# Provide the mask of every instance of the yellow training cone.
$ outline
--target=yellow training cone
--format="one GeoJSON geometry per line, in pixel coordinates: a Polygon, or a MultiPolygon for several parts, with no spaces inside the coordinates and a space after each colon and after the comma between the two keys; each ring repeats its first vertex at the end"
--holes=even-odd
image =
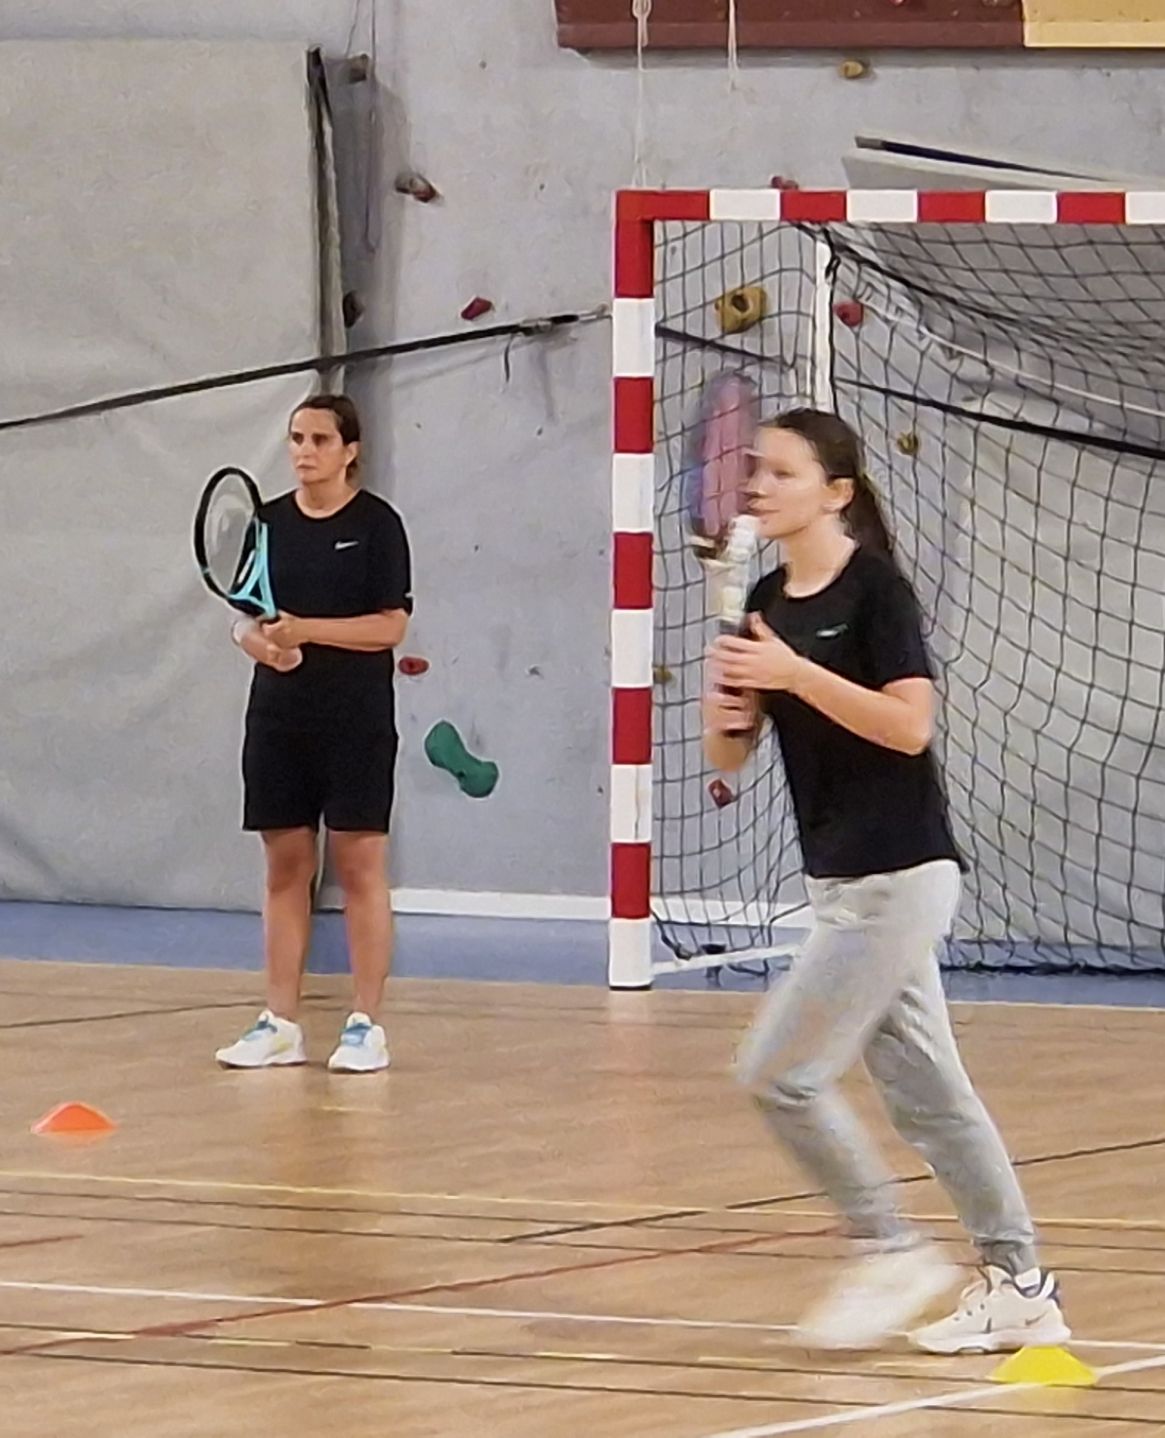
{"type": "Polygon", "coordinates": [[[1011,1356],[990,1375],[991,1381],[1007,1385],[1029,1384],[1051,1387],[1090,1387],[1098,1385],[1098,1376],[1092,1369],[1065,1349],[1057,1347],[1026,1347],[1011,1356]]]}

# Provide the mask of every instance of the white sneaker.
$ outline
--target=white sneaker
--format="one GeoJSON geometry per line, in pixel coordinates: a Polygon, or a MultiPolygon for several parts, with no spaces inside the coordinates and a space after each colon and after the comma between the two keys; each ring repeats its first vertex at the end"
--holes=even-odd
{"type": "Polygon", "coordinates": [[[1012,1352],[1028,1346],[1054,1346],[1066,1342],[1072,1335],[1060,1308],[1058,1286],[1053,1275],[1037,1271],[1017,1279],[996,1267],[986,1267],[979,1278],[965,1289],[953,1314],[910,1335],[912,1345],[924,1351],[939,1354],[1012,1352]]]}
{"type": "Polygon", "coordinates": [[[300,1065],[306,1062],[302,1030],[298,1024],[275,1016],[268,1010],[264,1010],[255,1023],[235,1044],[216,1052],[216,1061],[223,1067],[243,1069],[251,1069],[272,1066],[300,1065]]]}
{"type": "Polygon", "coordinates": [[[382,1026],[374,1024],[368,1015],[354,1012],[348,1019],[342,1031],[339,1044],[329,1060],[328,1069],[334,1072],[372,1072],[388,1069],[390,1060],[385,1032],[382,1026]]]}
{"type": "Polygon", "coordinates": [[[793,1334],[792,1341],[812,1348],[840,1350],[872,1348],[922,1315],[931,1303],[956,1283],[959,1270],[947,1261],[935,1245],[928,1243],[906,1249],[875,1252],[850,1268],[835,1289],[804,1318],[793,1334]]]}

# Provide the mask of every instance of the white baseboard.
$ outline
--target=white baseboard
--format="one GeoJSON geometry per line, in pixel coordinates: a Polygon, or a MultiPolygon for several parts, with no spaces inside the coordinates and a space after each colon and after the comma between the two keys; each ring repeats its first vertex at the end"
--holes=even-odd
{"type": "MultiPolygon", "coordinates": [[[[609,915],[609,900],[604,896],[483,892],[400,888],[393,891],[393,905],[396,913],[456,917],[557,920],[605,922],[609,915]]],[[[336,886],[328,885],[321,891],[319,903],[323,909],[339,909],[342,905],[342,896],[336,886]]]]}
{"type": "MultiPolygon", "coordinates": [[[[513,893],[402,888],[393,890],[394,911],[403,914],[506,919],[526,919],[604,922],[609,918],[609,899],[600,895],[513,893]]],[[[760,927],[775,920],[780,928],[799,928],[806,924],[808,911],[802,907],[778,918],[766,907],[717,901],[693,895],[656,903],[671,922],[679,924],[760,927]]],[[[328,883],[320,892],[318,904],[322,910],[338,910],[344,905],[339,887],[328,883]]]]}

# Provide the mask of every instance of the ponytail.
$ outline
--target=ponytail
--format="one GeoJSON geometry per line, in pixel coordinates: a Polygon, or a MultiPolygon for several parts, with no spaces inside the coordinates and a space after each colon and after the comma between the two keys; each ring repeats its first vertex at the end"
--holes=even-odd
{"type": "Polygon", "coordinates": [[[853,479],[854,489],[851,501],[844,511],[844,518],[853,539],[863,548],[889,558],[893,557],[894,541],[877,491],[869,475],[862,471],[853,479]]]}

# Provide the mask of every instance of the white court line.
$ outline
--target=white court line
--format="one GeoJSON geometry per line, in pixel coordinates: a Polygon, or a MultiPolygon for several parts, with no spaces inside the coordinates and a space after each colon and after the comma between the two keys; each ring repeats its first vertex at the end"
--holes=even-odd
{"type": "MultiPolygon", "coordinates": [[[[459,1306],[383,1301],[369,1301],[343,1305],[355,1311],[377,1311],[532,1321],[554,1321],[625,1326],[776,1333],[790,1333],[794,1325],[728,1320],[701,1320],[675,1317],[611,1315],[558,1311],[459,1306]]],[[[0,1280],[0,1289],[5,1290],[96,1296],[206,1302],[245,1305],[280,1305],[303,1310],[322,1308],[332,1312],[337,1304],[335,1299],[299,1298],[265,1295],[246,1295],[188,1291],[0,1280]]],[[[1100,1350],[1139,1351],[1165,1355],[1165,1343],[1110,1340],[1088,1340],[1072,1338],[1070,1346],[1100,1350]]]]}
{"type": "MultiPolygon", "coordinates": [[[[672,1216],[677,1207],[696,1208],[694,1204],[661,1206],[647,1203],[543,1199],[530,1196],[509,1196],[470,1194],[442,1194],[433,1192],[380,1190],[168,1177],[82,1173],[62,1171],[0,1169],[0,1178],[59,1183],[71,1182],[95,1184],[255,1193],[278,1193],[299,1196],[411,1200],[431,1202],[473,1203],[550,1208],[603,1210],[640,1219],[672,1216]]],[[[68,1198],[73,1196],[65,1192],[38,1196],[68,1198]]],[[[725,1212],[733,1210],[712,1210],[699,1205],[699,1212],[725,1212]]],[[[454,1218],[464,1215],[451,1214],[442,1216],[454,1218]]]]}
{"type": "MultiPolygon", "coordinates": [[[[706,1438],[777,1438],[782,1435],[819,1430],[862,1422],[872,1422],[885,1418],[933,1409],[945,1409],[1017,1393],[1039,1390],[1046,1385],[1034,1383],[1022,1383],[1003,1387],[997,1384],[932,1396],[861,1408],[852,1408],[808,1419],[784,1421],[772,1424],[718,1432],[706,1438]]],[[[1165,1367],[1165,1356],[1100,1368],[1095,1371],[1101,1378],[1165,1367]]],[[[1005,1409],[1000,1409],[1000,1416],[1013,1416],[1005,1409]]]]}
{"type": "MultiPolygon", "coordinates": [[[[1026,1000],[957,999],[948,997],[948,1001],[955,1007],[1011,1008],[1024,1009],[1031,1008],[1064,1012],[1082,1011],[1095,1013],[1105,1011],[1124,1014],[1145,1014],[1156,1015],[1165,1014],[1165,1006],[1143,1005],[1121,1005],[1101,1003],[1061,1003],[1036,999],[1026,1000]]],[[[1161,978],[1158,973],[1154,977],[1161,978]]]]}

